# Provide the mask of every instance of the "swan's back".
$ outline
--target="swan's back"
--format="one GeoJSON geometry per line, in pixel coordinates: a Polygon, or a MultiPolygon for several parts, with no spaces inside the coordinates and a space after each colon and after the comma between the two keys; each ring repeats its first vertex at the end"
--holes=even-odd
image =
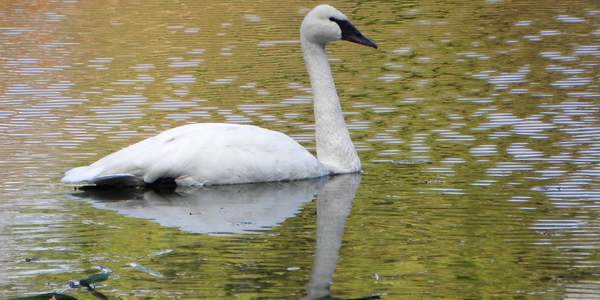
{"type": "Polygon", "coordinates": [[[328,173],[325,167],[309,152],[291,138],[281,133],[250,125],[204,123],[187,125],[168,130],[148,139],[139,142],[107,156],[89,166],[72,169],[65,174],[63,181],[69,183],[99,183],[122,184],[152,183],[161,178],[172,178],[180,185],[207,185],[292,180],[324,176],[328,173]]]}

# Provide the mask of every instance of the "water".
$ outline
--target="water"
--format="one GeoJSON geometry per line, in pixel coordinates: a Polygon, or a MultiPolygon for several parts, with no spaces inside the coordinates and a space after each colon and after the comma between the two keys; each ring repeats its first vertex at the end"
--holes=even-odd
{"type": "MultiPolygon", "coordinates": [[[[115,195],[76,193],[59,182],[63,170],[86,163],[167,128],[194,122],[226,122],[257,125],[285,132],[314,151],[313,123],[310,90],[298,43],[298,26],[304,13],[316,3],[288,1],[176,1],[4,1],[0,6],[0,177],[0,298],[62,290],[70,280],[88,277],[99,265],[114,271],[110,279],[98,285],[97,291],[109,297],[254,298],[297,298],[330,295],[342,298],[491,298],[580,299],[600,298],[600,69],[600,4],[596,1],[565,1],[548,5],[526,1],[462,1],[449,3],[400,1],[332,1],[368,36],[380,45],[379,51],[343,42],[328,47],[347,121],[364,165],[364,174],[301,183],[256,185],[170,193],[131,191],[115,195]]],[[[93,300],[94,295],[82,289],[69,291],[69,295],[93,300]]]]}

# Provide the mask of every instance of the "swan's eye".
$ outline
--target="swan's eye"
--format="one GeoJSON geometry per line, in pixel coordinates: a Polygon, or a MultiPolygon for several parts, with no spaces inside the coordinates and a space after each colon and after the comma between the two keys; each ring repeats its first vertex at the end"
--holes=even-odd
{"type": "Polygon", "coordinates": [[[349,22],[346,20],[342,20],[334,17],[330,17],[329,20],[338,24],[339,25],[341,24],[339,23],[345,22],[349,22]]]}
{"type": "Polygon", "coordinates": [[[377,44],[367,38],[355,27],[353,25],[350,21],[343,19],[338,19],[334,17],[330,17],[329,20],[336,23],[339,27],[341,31],[341,39],[360,44],[375,48],[377,48],[377,44]]]}
{"type": "Polygon", "coordinates": [[[352,32],[357,31],[355,27],[347,20],[338,19],[334,17],[330,17],[329,20],[336,23],[338,25],[342,32],[342,35],[346,35],[351,33],[352,32]]]}
{"type": "Polygon", "coordinates": [[[338,24],[338,25],[342,31],[342,33],[347,32],[348,32],[353,29],[355,29],[351,22],[347,20],[341,20],[334,17],[330,17],[329,20],[330,21],[335,23],[338,24]]]}

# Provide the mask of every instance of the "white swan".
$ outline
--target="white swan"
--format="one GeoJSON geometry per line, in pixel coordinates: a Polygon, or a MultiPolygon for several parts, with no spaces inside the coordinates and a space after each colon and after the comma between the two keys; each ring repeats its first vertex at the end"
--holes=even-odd
{"type": "Polygon", "coordinates": [[[91,183],[98,185],[133,185],[148,184],[164,178],[173,179],[177,185],[192,186],[230,184],[292,180],[318,177],[327,175],[359,172],[362,168],[345,123],[325,49],[328,43],[342,39],[376,48],[376,44],[362,35],[348,20],[346,16],[330,5],[319,5],[309,12],[303,20],[300,31],[302,48],[313,91],[317,159],[303,147],[285,134],[250,125],[204,123],[186,125],[171,129],[127,147],[103,158],[88,166],[74,168],[66,172],[62,179],[64,183],[79,184],[91,183]]]}

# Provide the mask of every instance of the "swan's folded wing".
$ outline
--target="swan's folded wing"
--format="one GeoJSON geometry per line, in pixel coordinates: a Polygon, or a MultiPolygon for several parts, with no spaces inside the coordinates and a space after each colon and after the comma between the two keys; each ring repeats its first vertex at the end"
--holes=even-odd
{"type": "Polygon", "coordinates": [[[104,157],[88,166],[77,167],[67,171],[62,179],[63,182],[73,184],[80,184],[85,183],[101,185],[107,185],[122,182],[128,185],[142,184],[144,176],[158,164],[162,161],[173,159],[173,152],[177,150],[178,145],[174,143],[164,143],[175,133],[179,131],[172,132],[167,131],[156,136],[143,140],[104,157]]]}

